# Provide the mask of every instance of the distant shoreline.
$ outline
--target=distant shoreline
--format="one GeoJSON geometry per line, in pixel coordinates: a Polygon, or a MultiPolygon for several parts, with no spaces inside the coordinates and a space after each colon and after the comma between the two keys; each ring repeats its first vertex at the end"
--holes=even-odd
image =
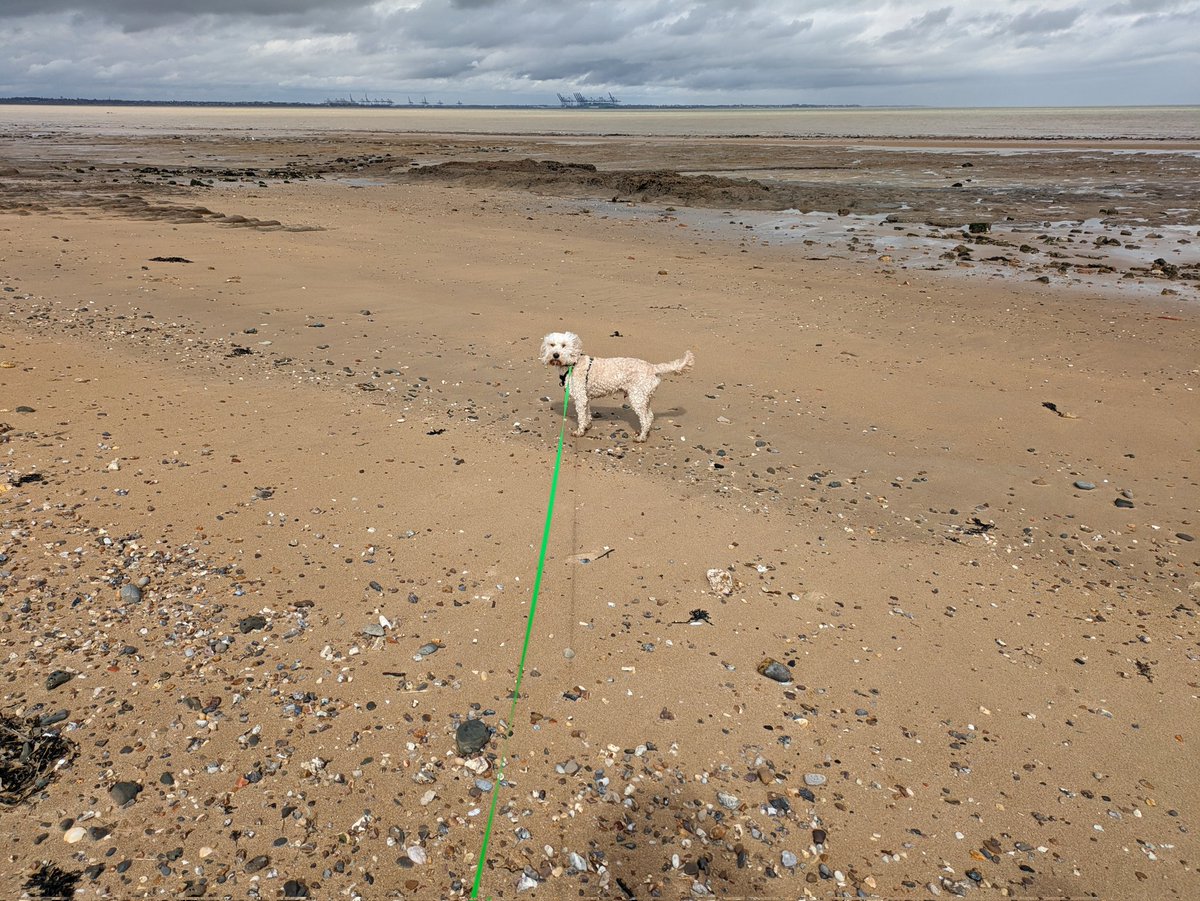
{"type": "MultiPolygon", "coordinates": [[[[151,100],[65,98],[22,97],[2,97],[0,105],[71,106],[203,107],[228,108],[273,108],[387,110],[415,109],[440,110],[452,109],[523,110],[557,109],[576,110],[585,109],[625,111],[629,110],[698,109],[728,110],[749,109],[864,109],[861,104],[633,104],[622,103],[612,106],[563,106],[559,104],[394,103],[390,104],[377,103],[277,101],[229,101],[151,100]]],[[[918,109],[923,107],[912,105],[891,105],[877,108],[918,109]]]]}

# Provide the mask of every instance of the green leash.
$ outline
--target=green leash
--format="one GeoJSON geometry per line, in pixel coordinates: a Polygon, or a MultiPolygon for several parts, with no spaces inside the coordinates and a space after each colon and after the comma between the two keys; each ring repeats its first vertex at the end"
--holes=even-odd
{"type": "MultiPolygon", "coordinates": [[[[510,712],[507,722],[509,731],[504,741],[505,746],[515,730],[515,711],[525,667],[544,569],[563,448],[569,389],[565,378],[562,419],[541,544],[522,651],[520,657],[510,712]]],[[[502,751],[493,786],[492,795],[481,848],[477,863],[471,898],[478,899],[492,830],[506,760],[502,751]]],[[[567,369],[568,378],[573,367],[567,369]]]]}

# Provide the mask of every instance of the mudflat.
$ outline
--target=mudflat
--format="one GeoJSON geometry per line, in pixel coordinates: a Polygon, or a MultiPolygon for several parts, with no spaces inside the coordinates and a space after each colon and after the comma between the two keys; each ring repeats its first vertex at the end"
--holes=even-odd
{"type": "Polygon", "coordinates": [[[479,135],[83,135],[9,130],[0,135],[0,640],[6,653],[0,727],[5,898],[77,886],[83,897],[464,897],[479,880],[481,897],[848,897],[1183,898],[1195,896],[1200,485],[1197,456],[1200,241],[1194,203],[1200,167],[1194,146],[870,142],[479,135]],[[669,361],[693,349],[696,368],[663,381],[647,443],[620,397],[597,401],[587,436],[567,435],[520,694],[513,702],[563,414],[560,380],[535,360],[542,334],[570,329],[592,354],[669,361]],[[476,869],[494,797],[486,866],[476,869]]]}

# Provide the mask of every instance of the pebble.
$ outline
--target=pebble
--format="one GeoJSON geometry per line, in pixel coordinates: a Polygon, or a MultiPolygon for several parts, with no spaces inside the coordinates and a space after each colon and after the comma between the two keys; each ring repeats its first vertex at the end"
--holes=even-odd
{"type": "Polygon", "coordinates": [[[568,853],[568,862],[571,867],[579,872],[587,872],[589,868],[587,862],[582,856],[575,852],[568,853]]]}
{"type": "Polygon", "coordinates": [[[825,784],[827,780],[824,775],[816,773],[805,773],[804,778],[805,784],[809,786],[820,786],[825,784]]]}
{"type": "Polygon", "coordinates": [[[564,648],[563,654],[564,658],[569,660],[575,658],[575,651],[571,648],[564,648]]]}
{"type": "Polygon", "coordinates": [[[254,873],[259,871],[266,867],[270,862],[270,858],[266,855],[259,855],[246,862],[245,866],[246,873],[254,873]]]}
{"type": "Polygon", "coordinates": [[[1191,534],[1183,532],[1175,532],[1175,537],[1181,540],[1189,542],[1192,542],[1196,539],[1191,534]]]}
{"type": "Polygon", "coordinates": [[[740,801],[736,796],[723,792],[717,792],[717,799],[722,806],[730,810],[735,810],[740,806],[740,801]]]}
{"type": "Polygon", "coordinates": [[[1094,490],[1097,486],[1093,483],[1081,480],[1078,480],[1073,483],[1075,488],[1087,491],[1094,490]]]}
{"type": "Polygon", "coordinates": [[[69,844],[75,844],[82,840],[86,834],[85,828],[81,826],[75,826],[64,832],[64,841],[69,844]]]}
{"type": "Polygon", "coordinates": [[[142,597],[142,592],[140,588],[132,584],[126,584],[121,587],[120,592],[120,601],[127,603],[136,603],[141,601],[142,597]]]}
{"type": "Polygon", "coordinates": [[[409,859],[415,864],[422,865],[427,862],[427,856],[425,851],[422,847],[414,845],[407,848],[406,853],[409,859]]]}
{"type": "Polygon", "coordinates": [[[421,646],[417,651],[417,655],[423,657],[431,655],[437,652],[442,646],[434,642],[430,642],[421,646]]]}
{"type": "Polygon", "coordinates": [[[129,781],[122,781],[114,784],[110,790],[110,796],[118,807],[123,806],[128,803],[135,800],[142,790],[142,785],[138,783],[129,781]]]}
{"type": "Polygon", "coordinates": [[[45,681],[45,686],[47,690],[53,690],[71,680],[74,674],[61,670],[55,670],[48,675],[45,681]]]}
{"type": "Polygon", "coordinates": [[[461,723],[456,730],[456,742],[458,754],[463,757],[472,757],[478,754],[489,743],[491,736],[490,730],[481,720],[469,719],[461,723]]]}
{"type": "Polygon", "coordinates": [[[527,874],[523,874],[517,885],[518,892],[519,892],[538,887],[538,881],[527,874]]]}
{"type": "Polygon", "coordinates": [[[789,869],[793,868],[797,865],[798,861],[797,857],[793,852],[784,850],[781,854],[781,862],[782,866],[789,869]]]}
{"type": "Polygon", "coordinates": [[[1131,509],[1135,506],[1133,502],[1126,498],[1123,497],[1115,499],[1114,504],[1116,507],[1126,509],[1131,509]]]}
{"type": "Polygon", "coordinates": [[[790,669],[783,664],[772,658],[768,657],[763,659],[757,667],[757,672],[761,675],[778,682],[783,683],[790,683],[792,680],[792,675],[790,669]]]}
{"type": "Polygon", "coordinates": [[[381,637],[385,635],[386,631],[383,626],[376,623],[370,623],[363,627],[362,631],[365,635],[375,637],[381,637]]]}
{"type": "Polygon", "coordinates": [[[244,635],[252,631],[264,629],[267,625],[267,621],[265,617],[259,614],[254,614],[246,617],[241,620],[238,625],[239,629],[244,635]]]}

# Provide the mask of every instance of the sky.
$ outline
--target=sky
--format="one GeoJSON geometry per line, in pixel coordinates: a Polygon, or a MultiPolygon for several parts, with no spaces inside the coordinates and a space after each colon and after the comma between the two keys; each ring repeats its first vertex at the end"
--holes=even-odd
{"type": "Polygon", "coordinates": [[[786,103],[957,106],[1026,106],[1200,104],[1200,0],[603,0],[80,0],[0,0],[0,95],[114,99],[322,101],[349,96],[466,104],[557,104],[556,93],[613,94],[625,103],[667,104],[786,103]]]}

